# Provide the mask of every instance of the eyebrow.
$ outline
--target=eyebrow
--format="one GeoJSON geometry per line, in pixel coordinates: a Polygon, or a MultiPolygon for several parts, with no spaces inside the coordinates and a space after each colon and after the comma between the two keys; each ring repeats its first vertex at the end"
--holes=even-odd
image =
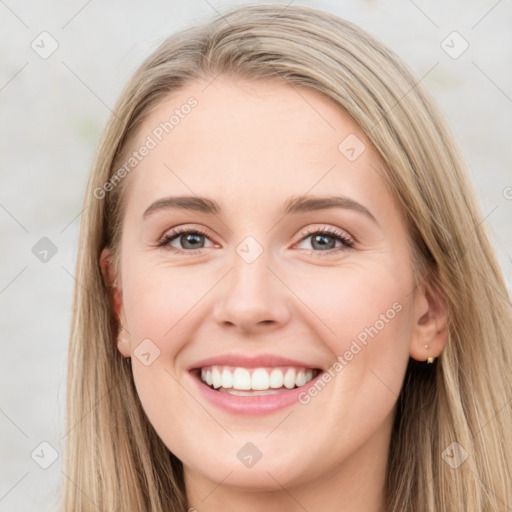
{"type": "MultiPolygon", "coordinates": [[[[329,196],[325,197],[313,196],[299,196],[288,199],[285,203],[282,211],[283,215],[328,209],[333,208],[349,209],[363,214],[374,222],[379,224],[374,216],[365,206],[354,200],[345,196],[329,196]]],[[[178,196],[174,197],[168,197],[160,199],[151,204],[144,212],[143,219],[156,212],[169,209],[193,211],[209,214],[217,215],[221,212],[221,208],[217,202],[207,198],[196,196],[178,196]]]]}

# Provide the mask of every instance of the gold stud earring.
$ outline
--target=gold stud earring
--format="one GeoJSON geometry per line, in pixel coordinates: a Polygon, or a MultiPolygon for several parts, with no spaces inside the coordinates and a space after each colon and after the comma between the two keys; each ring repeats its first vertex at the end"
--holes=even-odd
{"type": "MultiPolygon", "coordinates": [[[[428,357],[426,361],[427,361],[427,364],[432,364],[434,362],[435,358],[433,357],[428,357]]],[[[425,344],[425,349],[428,350],[429,350],[429,345],[427,344],[425,344]]]]}

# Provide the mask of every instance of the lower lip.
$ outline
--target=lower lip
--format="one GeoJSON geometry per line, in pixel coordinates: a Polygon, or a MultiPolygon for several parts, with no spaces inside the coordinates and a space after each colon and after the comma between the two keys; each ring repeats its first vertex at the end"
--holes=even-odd
{"type": "Polygon", "coordinates": [[[244,415],[253,415],[269,413],[282,409],[297,403],[299,394],[307,392],[309,387],[313,386],[317,380],[324,372],[320,373],[307,384],[301,387],[273,394],[258,396],[238,396],[216,391],[212,389],[201,381],[198,375],[191,373],[192,377],[200,391],[207,400],[214,405],[230,413],[244,415]]]}

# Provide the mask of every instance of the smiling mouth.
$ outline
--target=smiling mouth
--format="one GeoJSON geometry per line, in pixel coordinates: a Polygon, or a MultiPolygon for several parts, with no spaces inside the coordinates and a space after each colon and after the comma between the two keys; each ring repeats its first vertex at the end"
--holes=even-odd
{"type": "Polygon", "coordinates": [[[239,396],[257,396],[281,393],[304,386],[316,377],[322,370],[316,369],[290,366],[249,368],[220,365],[198,368],[195,372],[203,384],[218,392],[239,396]]]}

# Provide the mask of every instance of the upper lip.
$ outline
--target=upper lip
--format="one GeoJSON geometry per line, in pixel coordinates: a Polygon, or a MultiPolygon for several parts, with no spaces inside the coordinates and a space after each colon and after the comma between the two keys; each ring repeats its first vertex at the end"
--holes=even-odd
{"type": "Polygon", "coordinates": [[[311,369],[318,369],[320,367],[292,359],[270,354],[265,354],[250,356],[239,354],[226,354],[208,358],[197,362],[188,368],[189,371],[216,365],[221,365],[248,368],[287,366],[300,367],[311,369]]]}

